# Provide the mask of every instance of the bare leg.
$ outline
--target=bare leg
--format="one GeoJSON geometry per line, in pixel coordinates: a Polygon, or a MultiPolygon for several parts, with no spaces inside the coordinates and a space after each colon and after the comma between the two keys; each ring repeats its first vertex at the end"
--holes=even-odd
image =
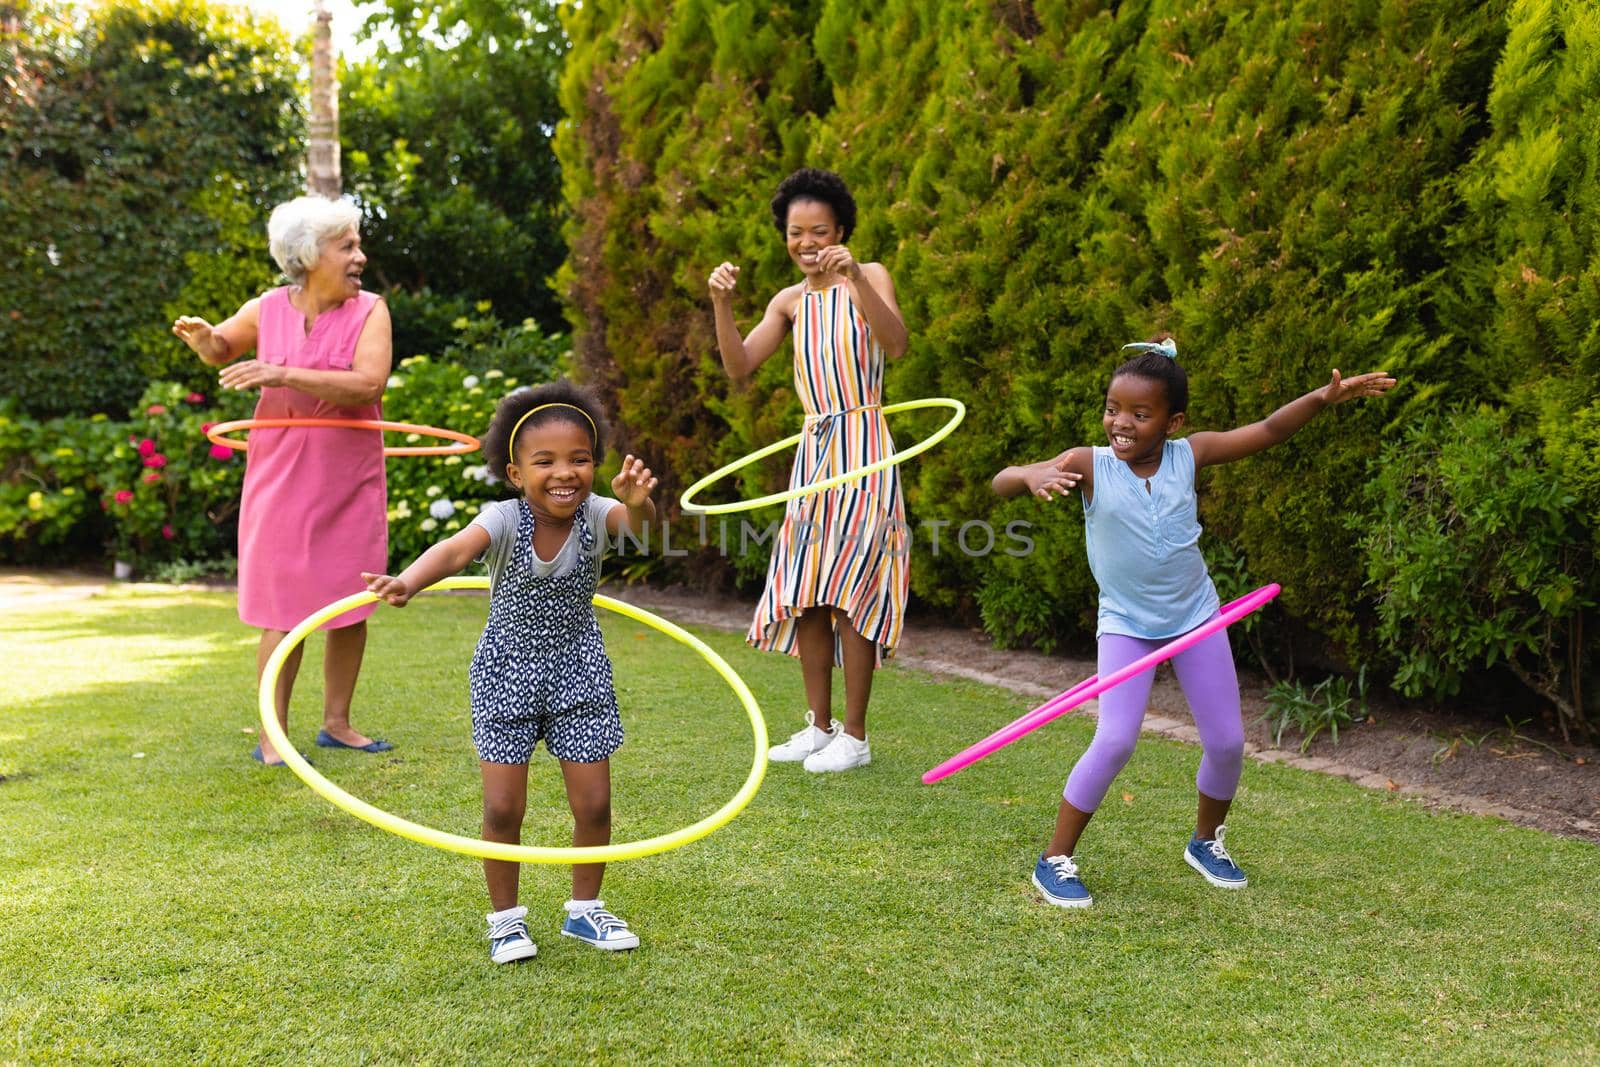
{"type": "Polygon", "coordinates": [[[1093,812],[1082,812],[1063,798],[1060,805],[1054,833],[1045,851],[1044,856],[1074,855],[1077,843],[1083,831],[1092,817],[1093,812]]]}
{"type": "MultiPolygon", "coordinates": [[[[520,830],[525,813],[528,764],[511,765],[480,761],[484,800],[482,835],[485,840],[515,844],[520,843],[520,830]]],[[[516,907],[520,866],[517,862],[485,859],[483,865],[492,909],[497,912],[516,907]]]]}
{"type": "Polygon", "coordinates": [[[357,624],[328,631],[324,665],[324,729],[333,737],[346,744],[360,746],[368,745],[372,739],[354,730],[349,722],[351,704],[364,653],[367,634],[366,621],[357,624]]]}
{"type": "Polygon", "coordinates": [[[866,717],[876,663],[877,651],[876,643],[860,634],[848,620],[842,620],[841,632],[842,638],[847,715],[844,731],[859,740],[866,740],[866,717]]]}
{"type": "Polygon", "coordinates": [[[1224,823],[1231,804],[1231,799],[1221,800],[1197,792],[1198,797],[1196,835],[1203,840],[1215,839],[1218,826],[1224,823]]]}
{"type": "Polygon", "coordinates": [[[827,732],[831,725],[831,684],[835,642],[832,623],[833,608],[824,605],[807,609],[797,622],[797,644],[800,654],[808,708],[814,713],[814,727],[827,732]]]}
{"type": "MultiPolygon", "coordinates": [[[[573,846],[605,845],[611,840],[611,821],[609,760],[586,763],[560,760],[562,772],[574,821],[573,846]]],[[[598,897],[605,867],[603,863],[574,864],[572,871],[572,900],[592,900],[598,897]]]]}
{"type": "MultiPolygon", "coordinates": [[[[303,645],[298,645],[286,658],[277,678],[274,695],[275,710],[280,727],[287,733],[289,703],[303,653],[303,645]]],[[[263,630],[258,647],[258,686],[264,674],[268,659],[287,635],[287,631],[263,630]]],[[[275,765],[283,762],[269,738],[263,733],[259,739],[264,763],[275,765]]]]}

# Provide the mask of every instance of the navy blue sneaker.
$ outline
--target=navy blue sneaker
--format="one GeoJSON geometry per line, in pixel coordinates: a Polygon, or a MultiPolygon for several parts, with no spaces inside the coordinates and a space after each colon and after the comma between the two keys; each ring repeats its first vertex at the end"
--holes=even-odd
{"type": "Polygon", "coordinates": [[[1184,854],[1186,862],[1197,871],[1213,886],[1227,889],[1244,888],[1247,884],[1246,875],[1234,862],[1223,844],[1225,826],[1218,825],[1215,839],[1203,840],[1196,835],[1189,841],[1184,854]]]}
{"type": "Polygon", "coordinates": [[[605,909],[603,901],[596,901],[596,906],[585,911],[569,914],[561,929],[562,935],[576,938],[602,950],[623,950],[636,948],[641,943],[638,935],[632,932],[625,921],[605,909]]]}
{"type": "Polygon", "coordinates": [[[1079,878],[1075,861],[1071,856],[1059,855],[1039,858],[1032,876],[1032,882],[1049,903],[1063,907],[1087,907],[1092,904],[1092,896],[1079,878]]]}
{"type": "Polygon", "coordinates": [[[530,958],[536,955],[537,949],[525,924],[526,907],[520,906],[502,913],[496,913],[488,916],[491,961],[498,964],[507,963],[530,958]]]}

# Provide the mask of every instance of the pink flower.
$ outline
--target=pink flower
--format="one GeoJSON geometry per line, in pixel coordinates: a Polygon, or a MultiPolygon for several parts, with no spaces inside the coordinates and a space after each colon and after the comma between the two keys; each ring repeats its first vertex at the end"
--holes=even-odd
{"type": "Polygon", "coordinates": [[[146,484],[155,484],[161,482],[161,473],[152,470],[146,473],[144,480],[146,484]]]}
{"type": "Polygon", "coordinates": [[[213,444],[209,451],[212,458],[219,461],[227,461],[231,459],[232,455],[232,450],[226,446],[213,444]]]}
{"type": "Polygon", "coordinates": [[[147,415],[161,415],[167,413],[167,409],[164,405],[156,404],[152,404],[147,409],[147,415]]]}
{"type": "Polygon", "coordinates": [[[134,493],[129,490],[119,490],[114,495],[115,502],[118,504],[129,504],[134,498],[134,493]]]}
{"type": "Polygon", "coordinates": [[[202,433],[209,433],[212,428],[217,423],[211,422],[202,423],[201,429],[202,433]]]}
{"type": "Polygon", "coordinates": [[[157,452],[146,457],[143,462],[146,467],[157,468],[163,467],[167,462],[167,458],[162,454],[157,452]]]}
{"type": "Polygon", "coordinates": [[[148,457],[154,453],[156,449],[153,439],[145,438],[138,443],[138,452],[143,457],[148,457]]]}
{"type": "Polygon", "coordinates": [[[205,396],[197,392],[191,392],[185,398],[188,403],[199,405],[205,402],[205,396]]]}
{"type": "Polygon", "coordinates": [[[164,538],[169,540],[175,538],[175,532],[171,524],[163,524],[161,531],[164,538]]]}

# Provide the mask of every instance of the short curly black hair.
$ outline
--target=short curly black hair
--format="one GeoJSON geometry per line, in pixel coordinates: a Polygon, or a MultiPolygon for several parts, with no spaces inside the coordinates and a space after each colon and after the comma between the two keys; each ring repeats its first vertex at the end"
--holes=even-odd
{"type": "Polygon", "coordinates": [[[856,204],[843,179],[833,172],[814,168],[800,168],[781,181],[771,202],[772,220],[781,235],[787,231],[789,206],[796,200],[811,200],[829,205],[842,232],[841,240],[848,240],[855,226],[857,214],[856,204]]]}
{"type": "Polygon", "coordinates": [[[588,433],[592,442],[594,463],[599,464],[604,460],[604,448],[608,430],[599,402],[590,392],[566,379],[559,379],[539,386],[518,388],[501,399],[482,440],[482,447],[490,473],[503,482],[507,480],[506,469],[511,455],[513,427],[519,436],[528,429],[559,420],[567,421],[588,433]],[[522,422],[525,415],[539,407],[545,407],[522,422]]]}
{"type": "MultiPolygon", "coordinates": [[[[1167,398],[1169,416],[1185,412],[1189,393],[1186,371],[1176,359],[1159,352],[1145,351],[1121,364],[1114,372],[1111,380],[1124,376],[1138,377],[1157,382],[1163,386],[1167,398]]],[[[1148,343],[1159,343],[1173,338],[1170,333],[1160,333],[1148,339],[1148,343]]]]}

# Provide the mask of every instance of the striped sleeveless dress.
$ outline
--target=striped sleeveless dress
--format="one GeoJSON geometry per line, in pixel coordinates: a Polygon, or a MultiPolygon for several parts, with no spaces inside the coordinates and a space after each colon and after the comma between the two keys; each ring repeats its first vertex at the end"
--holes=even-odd
{"type": "MultiPolygon", "coordinates": [[[[908,591],[910,542],[897,466],[789,501],[775,540],[765,588],[746,640],[759,648],[798,656],[796,621],[803,610],[825,604],[841,609],[857,631],[875,643],[879,665],[900,640],[908,591]]],[[[804,289],[794,315],[794,382],[805,413],[804,432],[789,481],[792,490],[891,456],[896,451],[881,406],[885,356],[843,283],[823,290],[804,289]]],[[[835,621],[835,664],[842,664],[842,641],[835,621]]]]}

